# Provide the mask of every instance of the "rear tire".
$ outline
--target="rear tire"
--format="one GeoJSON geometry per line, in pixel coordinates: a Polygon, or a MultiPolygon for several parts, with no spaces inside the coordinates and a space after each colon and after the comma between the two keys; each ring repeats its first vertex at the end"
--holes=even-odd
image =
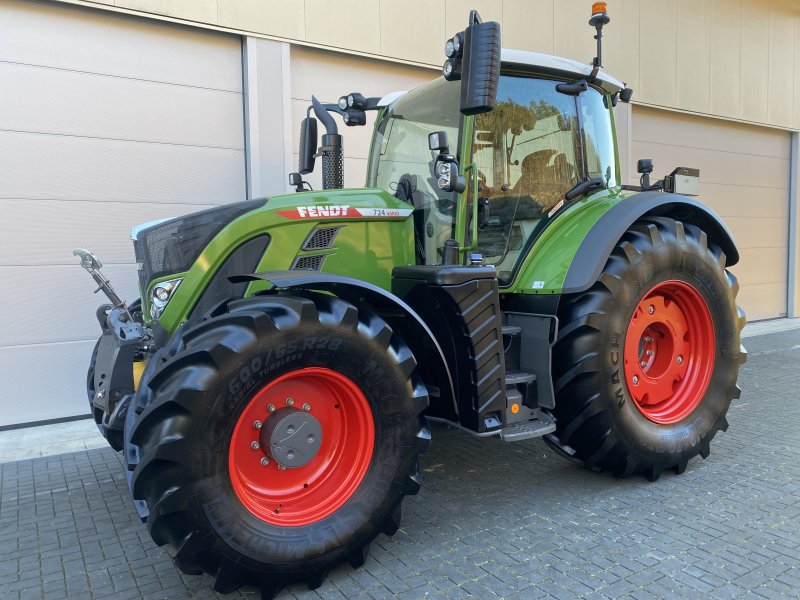
{"type": "Polygon", "coordinates": [[[594,287],[583,293],[563,297],[559,310],[560,332],[554,352],[557,434],[560,445],[588,468],[605,468],[622,477],[639,472],[654,481],[665,468],[681,473],[695,455],[708,456],[710,442],[718,430],[727,430],[726,414],[731,400],[741,395],[736,383],[739,366],[747,357],[740,346],[740,332],[745,323],[744,313],[736,307],[737,281],[725,267],[725,255],[698,227],[670,219],[655,217],[635,223],[615,247],[594,287]]]}
{"type": "Polygon", "coordinates": [[[233,300],[206,321],[179,332],[150,361],[126,425],[126,453],[132,496],[156,544],[164,546],[182,572],[212,574],[217,592],[229,592],[246,583],[259,584],[267,597],[289,582],[306,581],[312,589],[321,583],[328,569],[345,560],[358,567],[364,562],[370,542],[380,533],[393,534],[399,526],[401,500],[419,489],[418,455],[428,448],[430,437],[422,415],[429,402],[426,389],[416,372],[416,361],[409,350],[380,317],[330,296],[309,293],[302,297],[273,295],[233,300]],[[279,412],[316,417],[321,426],[322,446],[310,463],[280,471],[276,459],[264,452],[261,432],[279,412]]]}

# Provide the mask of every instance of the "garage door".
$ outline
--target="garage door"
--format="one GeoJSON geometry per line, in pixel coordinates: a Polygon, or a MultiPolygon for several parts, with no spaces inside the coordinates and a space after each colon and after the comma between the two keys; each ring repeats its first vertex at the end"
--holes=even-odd
{"type": "Polygon", "coordinates": [[[741,256],[740,263],[732,269],[741,284],[739,302],[751,321],[786,316],[788,259],[788,238],[790,163],[790,134],[784,131],[634,106],[632,128],[632,162],[641,157],[654,158],[656,175],[662,176],[677,166],[699,167],[701,174],[701,199],[721,215],[734,234],[741,256]]]}
{"type": "Polygon", "coordinates": [[[73,248],[84,246],[93,249],[107,265],[105,271],[124,298],[136,298],[136,271],[129,235],[131,225],[245,198],[241,46],[239,38],[77,7],[39,2],[3,1],[0,5],[0,174],[0,426],[88,413],[84,383],[88,358],[100,329],[92,313],[103,298],[92,294],[93,283],[72,255],[73,248]]]}

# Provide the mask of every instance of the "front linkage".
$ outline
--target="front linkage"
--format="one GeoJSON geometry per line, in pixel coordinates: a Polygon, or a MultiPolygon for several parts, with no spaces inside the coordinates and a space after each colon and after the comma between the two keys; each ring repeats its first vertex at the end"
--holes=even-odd
{"type": "Polygon", "coordinates": [[[84,249],[76,249],[73,254],[80,257],[82,267],[87,270],[99,286],[94,292],[102,291],[112,303],[98,306],[96,314],[102,333],[94,348],[87,377],[87,392],[91,413],[100,431],[117,452],[123,448],[123,432],[126,415],[143,369],[145,356],[154,350],[151,333],[141,319],[138,299],[129,307],[116,293],[110,282],[101,272],[102,263],[94,254],[84,249]]]}

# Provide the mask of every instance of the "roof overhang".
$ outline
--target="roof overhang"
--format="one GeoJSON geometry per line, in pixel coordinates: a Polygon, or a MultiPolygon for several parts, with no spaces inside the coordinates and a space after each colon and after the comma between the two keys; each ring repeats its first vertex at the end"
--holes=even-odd
{"type": "MultiPolygon", "coordinates": [[[[531,71],[575,78],[584,78],[589,76],[593,70],[591,66],[574,60],[542,53],[508,49],[502,49],[501,58],[503,68],[516,67],[531,71]]],[[[624,84],[601,69],[596,77],[603,89],[611,94],[624,89],[624,84]]]]}

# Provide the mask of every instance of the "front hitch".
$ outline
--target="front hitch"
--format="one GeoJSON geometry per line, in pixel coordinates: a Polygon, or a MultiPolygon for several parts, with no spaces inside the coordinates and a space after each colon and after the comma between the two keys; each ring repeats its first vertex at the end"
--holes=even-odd
{"type": "Polygon", "coordinates": [[[96,255],[90,251],[80,248],[73,250],[73,255],[78,256],[81,260],[81,265],[92,277],[99,286],[94,292],[102,291],[109,299],[114,307],[125,311],[131,321],[133,317],[125,302],[118,296],[107,278],[101,273],[102,263],[96,255]]]}

